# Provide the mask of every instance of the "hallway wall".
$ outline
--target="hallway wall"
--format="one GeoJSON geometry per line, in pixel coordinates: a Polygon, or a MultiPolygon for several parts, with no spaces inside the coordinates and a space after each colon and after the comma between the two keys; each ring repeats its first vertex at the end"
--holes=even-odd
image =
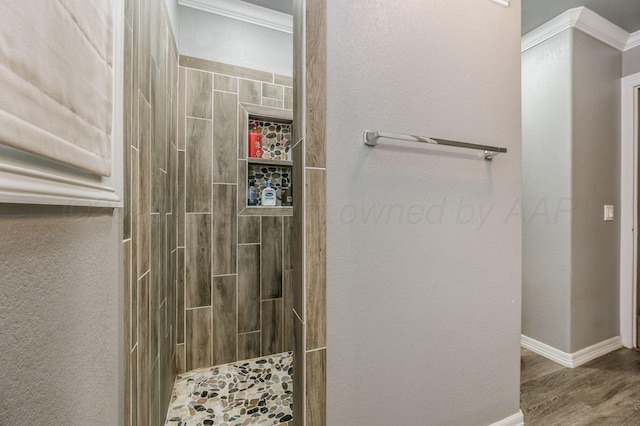
{"type": "Polygon", "coordinates": [[[640,72],[640,46],[636,47],[623,52],[622,66],[623,70],[622,75],[623,77],[634,74],[640,72]]]}
{"type": "Polygon", "coordinates": [[[619,279],[619,210],[614,221],[603,221],[603,205],[610,204],[620,208],[619,180],[620,176],[619,132],[620,114],[620,78],[622,74],[622,53],[577,29],[569,29],[523,52],[523,236],[524,248],[522,333],[527,336],[570,354],[619,335],[618,291],[619,279]]]}
{"type": "Polygon", "coordinates": [[[465,0],[453,2],[396,1],[378,0],[362,3],[327,0],[327,364],[327,425],[378,424],[488,425],[514,415],[511,425],[519,418],[521,247],[520,197],[521,191],[520,2],[512,1],[507,9],[488,1],[465,0]],[[508,152],[487,163],[477,151],[382,140],[373,148],[363,145],[363,131],[367,129],[405,133],[507,147],[508,152]]]}
{"type": "Polygon", "coordinates": [[[622,73],[622,53],[611,47],[578,30],[574,30],[574,45],[572,71],[573,118],[572,123],[572,205],[573,209],[571,239],[571,334],[570,353],[619,335],[620,318],[619,314],[620,158],[620,80],[622,73]],[[614,205],[617,210],[614,221],[604,222],[603,217],[604,204],[614,205]]]}
{"type": "Polygon", "coordinates": [[[105,425],[121,424],[121,391],[120,370],[122,357],[119,279],[120,261],[118,257],[119,219],[112,209],[99,209],[28,205],[0,205],[0,283],[0,378],[0,424],[105,425]]]}
{"type": "Polygon", "coordinates": [[[571,203],[572,129],[571,108],[572,104],[571,75],[573,37],[571,31],[565,31],[541,44],[522,53],[522,78],[523,164],[522,199],[523,217],[523,282],[522,333],[564,351],[569,351],[570,321],[570,291],[571,269],[568,262],[571,256],[571,224],[572,214],[571,203]]]}

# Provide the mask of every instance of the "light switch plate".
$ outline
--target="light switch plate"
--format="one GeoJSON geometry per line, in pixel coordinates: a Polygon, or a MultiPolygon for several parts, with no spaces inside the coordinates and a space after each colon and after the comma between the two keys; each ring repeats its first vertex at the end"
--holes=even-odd
{"type": "Polygon", "coordinates": [[[604,221],[613,221],[614,219],[614,206],[612,205],[604,205],[604,221]]]}

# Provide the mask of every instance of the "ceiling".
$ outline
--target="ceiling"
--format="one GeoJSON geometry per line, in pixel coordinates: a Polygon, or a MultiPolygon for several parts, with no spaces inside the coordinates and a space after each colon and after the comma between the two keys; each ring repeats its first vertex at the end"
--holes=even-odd
{"type": "Polygon", "coordinates": [[[630,33],[640,31],[640,0],[521,0],[522,16],[522,34],[526,34],[539,26],[569,9],[584,6],[630,33]]]}
{"type": "Polygon", "coordinates": [[[293,15],[293,0],[241,0],[247,3],[249,3],[281,12],[286,14],[293,15]]]}

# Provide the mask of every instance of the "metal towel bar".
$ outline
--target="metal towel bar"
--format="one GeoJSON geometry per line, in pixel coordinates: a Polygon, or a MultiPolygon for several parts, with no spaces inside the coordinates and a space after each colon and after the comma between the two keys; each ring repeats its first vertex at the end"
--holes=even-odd
{"type": "Polygon", "coordinates": [[[363,135],[363,140],[366,145],[371,146],[376,146],[378,138],[383,138],[407,141],[450,146],[484,151],[484,156],[485,160],[492,160],[495,155],[508,152],[506,148],[484,145],[474,144],[463,142],[411,135],[377,131],[366,130],[363,135]]]}

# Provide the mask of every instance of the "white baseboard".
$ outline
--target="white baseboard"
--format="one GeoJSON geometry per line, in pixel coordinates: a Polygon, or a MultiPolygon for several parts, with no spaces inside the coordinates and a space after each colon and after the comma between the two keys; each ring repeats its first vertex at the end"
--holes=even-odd
{"type": "Polygon", "coordinates": [[[571,368],[575,368],[601,356],[618,349],[622,347],[622,340],[620,336],[614,337],[580,350],[574,353],[567,353],[531,338],[521,334],[521,346],[549,359],[563,366],[571,368]]]}
{"type": "Polygon", "coordinates": [[[512,415],[497,422],[493,423],[489,426],[524,426],[524,419],[523,414],[520,409],[518,412],[512,415]]]}

